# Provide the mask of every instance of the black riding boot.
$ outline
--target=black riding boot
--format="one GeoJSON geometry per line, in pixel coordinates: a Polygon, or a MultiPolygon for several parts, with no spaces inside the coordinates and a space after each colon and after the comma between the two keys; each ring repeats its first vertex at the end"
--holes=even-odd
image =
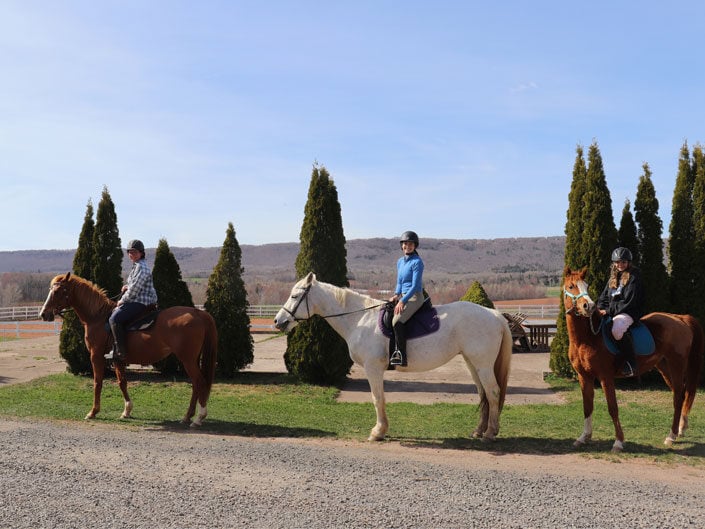
{"type": "Polygon", "coordinates": [[[620,353],[616,358],[617,368],[624,377],[632,377],[636,375],[637,370],[637,366],[634,348],[633,338],[630,332],[626,332],[623,336],[622,339],[616,342],[619,349],[620,353]]]}
{"type": "Polygon", "coordinates": [[[390,358],[390,365],[407,366],[406,343],[406,331],[405,324],[401,322],[397,322],[393,327],[396,345],[395,349],[390,358]]]}
{"type": "Polygon", "coordinates": [[[122,361],[126,358],[126,334],[122,325],[114,323],[110,323],[111,330],[114,338],[114,344],[113,348],[109,353],[105,355],[105,358],[109,360],[122,361]]]}

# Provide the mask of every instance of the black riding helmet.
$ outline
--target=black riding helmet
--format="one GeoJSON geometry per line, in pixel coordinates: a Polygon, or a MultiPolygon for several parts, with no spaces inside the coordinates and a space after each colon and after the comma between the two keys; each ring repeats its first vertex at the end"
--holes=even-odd
{"type": "Polygon", "coordinates": [[[612,262],[622,261],[627,261],[632,262],[633,258],[631,251],[625,247],[617,247],[612,253],[611,258],[612,262]]]}
{"type": "Polygon", "coordinates": [[[140,240],[131,240],[128,244],[127,248],[128,252],[130,250],[136,250],[142,252],[143,254],[145,250],[144,245],[140,240]]]}
{"type": "Polygon", "coordinates": [[[400,245],[404,242],[412,242],[414,243],[416,248],[418,248],[419,244],[419,238],[417,234],[413,231],[406,231],[401,235],[400,240],[400,245]]]}

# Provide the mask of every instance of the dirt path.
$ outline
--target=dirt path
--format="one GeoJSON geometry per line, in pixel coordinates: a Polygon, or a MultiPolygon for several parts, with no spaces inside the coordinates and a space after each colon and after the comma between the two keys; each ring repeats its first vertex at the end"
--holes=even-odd
{"type": "MultiPolygon", "coordinates": [[[[477,392],[462,358],[458,356],[447,364],[429,372],[417,373],[391,371],[385,374],[385,393],[388,402],[410,402],[424,404],[444,402],[476,403],[478,399],[477,392]]],[[[0,342],[0,385],[24,382],[49,374],[66,372],[66,365],[59,355],[59,336],[51,336],[0,342]]],[[[563,401],[551,391],[543,379],[543,374],[548,371],[548,353],[514,353],[507,397],[507,404],[553,403],[559,404],[563,401]]],[[[254,362],[245,371],[286,373],[283,357],[286,346],[286,337],[267,334],[255,334],[255,344],[254,362]]],[[[340,402],[370,402],[369,387],[362,368],[355,365],[339,397],[340,402]]]]}

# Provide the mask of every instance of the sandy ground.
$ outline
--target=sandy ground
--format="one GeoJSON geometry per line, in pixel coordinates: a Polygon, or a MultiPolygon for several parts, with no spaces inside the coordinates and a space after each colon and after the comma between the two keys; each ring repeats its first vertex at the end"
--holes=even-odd
{"type": "MultiPolygon", "coordinates": [[[[477,391],[462,358],[458,356],[445,365],[431,371],[419,373],[388,371],[385,376],[385,393],[388,402],[409,402],[425,404],[439,402],[474,403],[478,401],[477,391]]],[[[59,355],[58,336],[0,341],[0,385],[23,382],[49,374],[64,372],[67,366],[59,355]]],[[[511,404],[544,403],[562,403],[561,399],[553,393],[543,379],[543,374],[548,371],[548,353],[514,353],[512,361],[512,366],[506,403],[511,404]]],[[[255,334],[254,362],[245,371],[262,372],[286,372],[283,357],[286,346],[286,337],[268,334],[255,334]]],[[[338,399],[343,402],[369,402],[371,398],[367,381],[362,368],[355,365],[338,399]]]]}

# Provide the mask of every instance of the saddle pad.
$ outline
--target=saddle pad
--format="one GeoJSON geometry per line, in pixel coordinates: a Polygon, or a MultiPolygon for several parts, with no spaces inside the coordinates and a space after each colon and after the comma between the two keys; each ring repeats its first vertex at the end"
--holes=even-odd
{"type": "MultiPolygon", "coordinates": [[[[632,335],[636,355],[643,356],[651,355],[655,349],[655,343],[652,335],[647,326],[639,321],[631,326],[629,331],[632,335]]],[[[608,350],[613,354],[619,354],[619,348],[611,333],[611,323],[612,319],[607,317],[603,320],[602,327],[602,334],[604,342],[608,350]]]]}
{"type": "MultiPolygon", "coordinates": [[[[437,331],[440,327],[440,320],[437,314],[436,308],[432,306],[428,307],[424,304],[406,323],[407,339],[419,338],[437,331]]],[[[390,339],[393,335],[393,330],[383,324],[386,308],[384,308],[379,311],[378,320],[378,325],[383,335],[390,339]]]]}

